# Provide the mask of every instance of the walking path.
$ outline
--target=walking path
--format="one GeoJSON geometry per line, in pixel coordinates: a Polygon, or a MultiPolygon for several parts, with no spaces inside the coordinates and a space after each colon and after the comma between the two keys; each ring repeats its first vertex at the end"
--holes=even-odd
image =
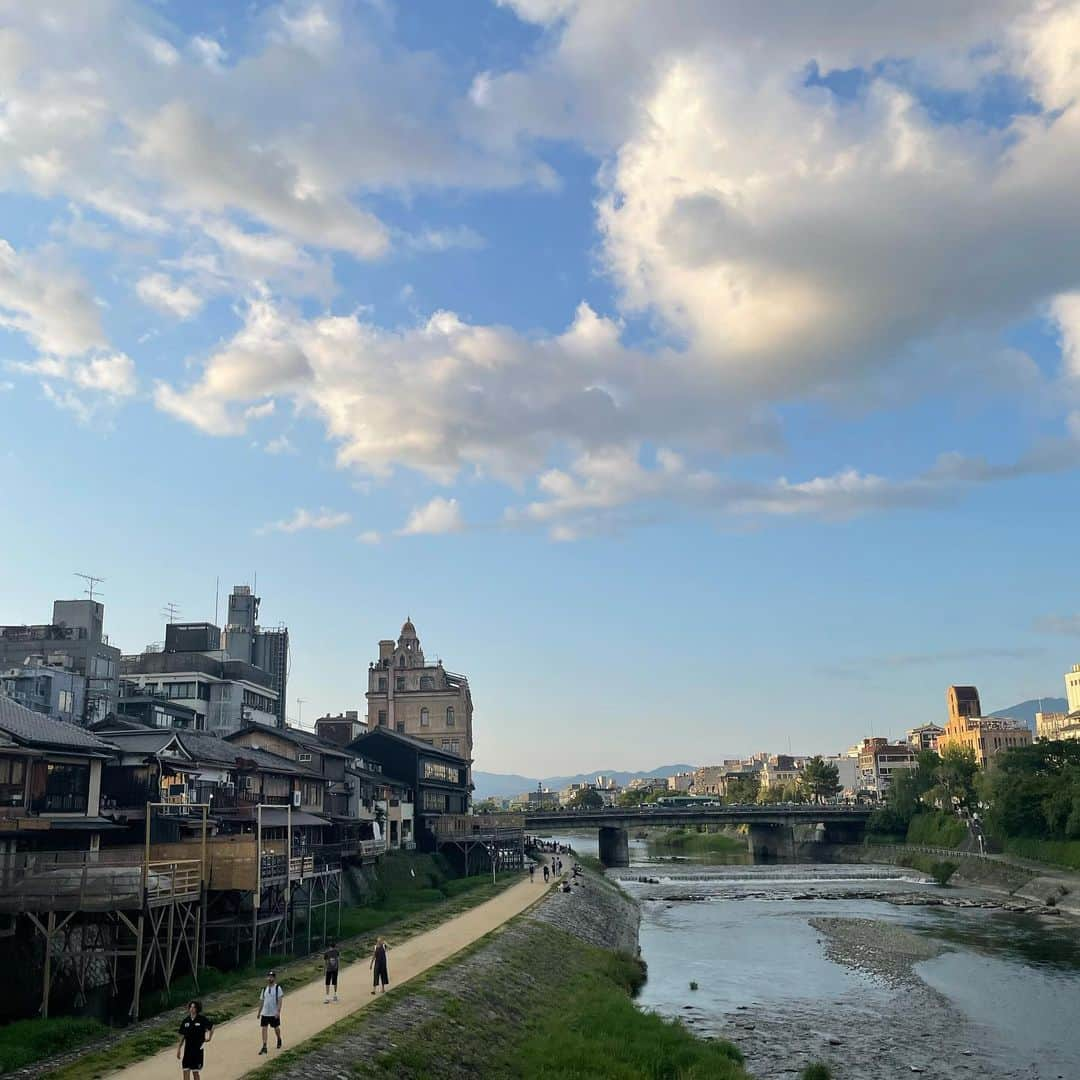
{"type": "MultiPolygon", "coordinates": [[[[408,939],[397,947],[389,940],[388,964],[391,990],[445,960],[531,906],[550,889],[538,865],[534,882],[527,877],[493,898],[427,932],[408,939]]],[[[283,1000],[281,1027],[285,1049],[293,1048],[377,999],[371,993],[372,978],[366,962],[361,960],[340,970],[338,1003],[324,1004],[324,982],[321,978],[287,994],[283,1000]]],[[[205,1052],[204,1080],[237,1080],[271,1059],[276,1052],[273,1031],[269,1030],[268,1057],[257,1056],[261,1040],[257,1015],[258,1002],[253,1000],[250,1011],[216,1027],[205,1052]]],[[[182,1074],[173,1048],[111,1074],[110,1080],[154,1080],[182,1074]]],[[[564,872],[572,858],[564,856],[564,872]]],[[[181,1010],[177,1010],[177,1026],[181,1018],[181,1010]]]]}

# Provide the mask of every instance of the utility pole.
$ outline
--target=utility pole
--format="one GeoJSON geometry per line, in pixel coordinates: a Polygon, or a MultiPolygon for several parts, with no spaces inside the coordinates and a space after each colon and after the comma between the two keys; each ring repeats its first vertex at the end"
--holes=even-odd
{"type": "Polygon", "coordinates": [[[297,721],[297,726],[302,728],[302,706],[306,700],[298,697],[296,700],[298,708],[297,721]]]}
{"type": "Polygon", "coordinates": [[[167,618],[168,623],[171,624],[176,621],[176,616],[180,614],[180,609],[178,605],[173,602],[167,602],[160,613],[167,618]]]}

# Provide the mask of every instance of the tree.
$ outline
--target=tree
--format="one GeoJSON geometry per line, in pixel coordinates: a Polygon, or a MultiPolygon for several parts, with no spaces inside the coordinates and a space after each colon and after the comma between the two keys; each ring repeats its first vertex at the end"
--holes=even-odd
{"type": "Polygon", "coordinates": [[[578,791],[570,801],[569,806],[572,809],[599,809],[603,807],[604,803],[603,799],[595,789],[591,788],[585,788],[578,791]]]}
{"type": "Polygon", "coordinates": [[[634,807],[642,804],[649,800],[649,792],[643,788],[636,788],[623,790],[617,798],[617,804],[622,807],[634,807]]]}
{"type": "Polygon", "coordinates": [[[975,777],[980,772],[974,750],[969,747],[949,746],[942,752],[937,770],[938,787],[946,810],[969,809],[976,804],[975,777]]]}
{"type": "Polygon", "coordinates": [[[980,780],[980,796],[988,805],[988,823],[992,832],[1002,837],[1028,837],[1040,839],[1080,839],[1080,741],[1051,741],[1006,750],[994,758],[994,765],[980,780]]]}
{"type": "Polygon", "coordinates": [[[744,776],[737,777],[728,781],[726,789],[726,801],[731,804],[746,804],[756,802],[760,785],[759,776],[755,773],[751,773],[744,776]]]}
{"type": "Polygon", "coordinates": [[[805,793],[812,802],[821,802],[833,797],[842,789],[839,780],[839,766],[825,762],[821,755],[816,755],[805,763],[800,783],[805,793]]]}
{"type": "Polygon", "coordinates": [[[484,814],[496,813],[500,811],[500,807],[493,798],[488,798],[477,804],[474,808],[475,813],[484,814]]]}

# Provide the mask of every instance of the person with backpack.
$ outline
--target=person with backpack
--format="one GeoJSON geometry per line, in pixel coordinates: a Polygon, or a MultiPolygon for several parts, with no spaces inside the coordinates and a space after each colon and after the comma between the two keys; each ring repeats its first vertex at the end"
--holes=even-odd
{"type": "Polygon", "coordinates": [[[338,979],[340,955],[334,939],[330,939],[329,946],[324,954],[325,974],[325,990],[324,1003],[330,1003],[330,989],[333,985],[333,1001],[338,1002],[338,979]]]}
{"type": "Polygon", "coordinates": [[[283,994],[283,990],[276,981],[276,974],[273,970],[267,974],[267,984],[261,991],[258,1015],[260,1023],[262,1043],[259,1055],[267,1055],[267,1035],[269,1026],[275,1029],[278,1050],[282,1047],[281,1017],[283,994]]]}

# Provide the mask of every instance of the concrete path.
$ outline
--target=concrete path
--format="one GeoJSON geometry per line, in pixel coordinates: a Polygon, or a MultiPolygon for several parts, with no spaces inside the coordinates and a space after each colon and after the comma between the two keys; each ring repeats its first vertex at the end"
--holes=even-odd
{"type": "MultiPolygon", "coordinates": [[[[388,965],[391,990],[440,963],[531,906],[553,886],[544,883],[539,865],[533,883],[525,873],[524,879],[489,900],[428,931],[408,939],[399,946],[389,939],[388,965]]],[[[366,960],[344,967],[339,974],[339,1003],[323,1004],[324,984],[321,978],[285,995],[282,1006],[283,1049],[293,1048],[377,999],[371,993],[372,977],[366,960]]],[[[237,1080],[274,1057],[276,1051],[273,1030],[269,1030],[268,1056],[258,1056],[261,1040],[257,1014],[258,1001],[253,1001],[250,1011],[216,1027],[211,1041],[206,1047],[203,1080],[237,1080]]],[[[173,1048],[110,1075],[121,1080],[154,1080],[183,1076],[173,1048]]],[[[177,1009],[176,1022],[179,1026],[183,1011],[177,1009]]],[[[565,873],[571,860],[563,856],[565,873]]]]}

